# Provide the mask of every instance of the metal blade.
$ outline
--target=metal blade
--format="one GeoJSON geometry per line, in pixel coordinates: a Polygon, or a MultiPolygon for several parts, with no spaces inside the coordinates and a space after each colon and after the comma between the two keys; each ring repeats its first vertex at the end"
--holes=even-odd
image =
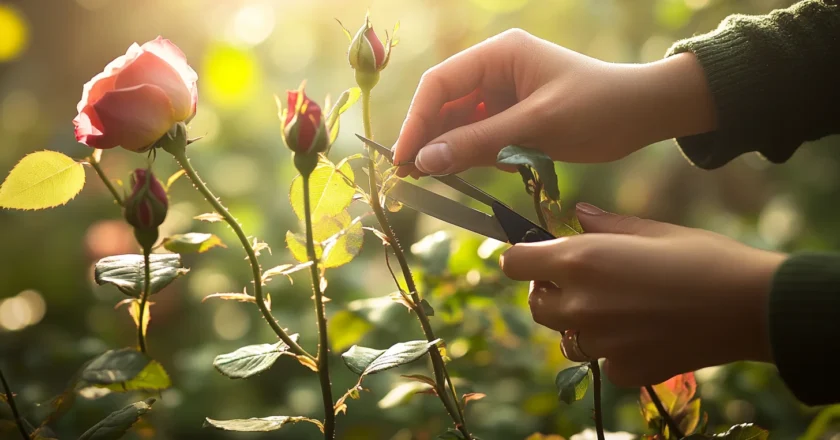
{"type": "MultiPolygon", "coordinates": [[[[447,175],[443,176],[429,176],[460,192],[490,207],[496,204],[504,205],[504,203],[461,178],[455,175],[447,175]]],[[[393,151],[389,148],[382,145],[372,140],[366,138],[357,134],[355,135],[366,144],[384,156],[393,166],[393,151]]]]}
{"type": "Polygon", "coordinates": [[[364,143],[375,150],[379,153],[385,156],[386,160],[393,165],[393,151],[389,148],[382,145],[372,140],[366,138],[358,134],[355,135],[364,143]]]}
{"type": "Polygon", "coordinates": [[[480,211],[465,206],[458,202],[402,180],[398,180],[389,190],[386,196],[415,210],[439,219],[443,221],[484,236],[504,242],[510,242],[504,230],[495,217],[480,211]]]}

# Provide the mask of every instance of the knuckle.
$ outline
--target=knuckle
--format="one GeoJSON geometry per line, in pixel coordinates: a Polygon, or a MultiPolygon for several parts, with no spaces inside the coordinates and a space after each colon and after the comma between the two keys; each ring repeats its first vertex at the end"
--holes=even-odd
{"type": "Polygon", "coordinates": [[[524,42],[532,38],[532,35],[526,31],[520,28],[512,28],[503,32],[500,36],[504,40],[520,42],[524,42]]]}

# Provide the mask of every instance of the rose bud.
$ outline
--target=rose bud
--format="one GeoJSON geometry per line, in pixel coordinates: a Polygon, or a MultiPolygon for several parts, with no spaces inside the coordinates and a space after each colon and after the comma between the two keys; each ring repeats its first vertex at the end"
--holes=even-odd
{"type": "MultiPolygon", "coordinates": [[[[287,107],[283,108],[278,97],[277,100],[278,106],[282,108],[280,116],[283,139],[289,149],[295,153],[296,163],[304,157],[308,158],[307,163],[311,163],[313,170],[317,160],[317,154],[326,150],[328,143],[328,137],[323,114],[319,105],[309,99],[304,92],[305,83],[302,83],[297,91],[287,91],[287,107]]],[[[299,171],[304,172],[298,165],[299,171]]],[[[305,168],[309,168],[308,164],[305,168]]]]}
{"type": "Polygon", "coordinates": [[[188,64],[185,56],[181,50],[168,40],[159,37],[140,46],[135,43],[121,56],[109,63],[102,72],[93,77],[84,87],[82,97],[77,106],[78,115],[74,119],[76,140],[93,148],[108,149],[119,146],[130,151],[141,152],[148,150],[176,123],[190,121],[196,112],[197,94],[197,74],[188,64]]]}
{"type": "Polygon", "coordinates": [[[366,19],[365,25],[359,29],[351,43],[349,51],[349,61],[351,66],[355,69],[370,73],[378,72],[382,68],[385,61],[385,48],[383,44],[376,35],[368,19],[366,19]]]}
{"type": "Polygon", "coordinates": [[[168,208],[168,199],[165,189],[149,169],[138,168],[131,175],[132,192],[126,199],[124,203],[124,216],[127,222],[135,228],[135,235],[142,246],[151,247],[157,239],[157,228],[162,224],[166,217],[168,208]]]}
{"type": "MultiPolygon", "coordinates": [[[[364,24],[350,40],[350,44],[348,52],[348,59],[351,66],[356,72],[357,83],[364,89],[372,89],[378,81],[378,73],[386,67],[389,61],[392,47],[398,42],[386,33],[386,39],[384,43],[378,38],[367,15],[364,24]]],[[[350,37],[350,32],[345,29],[345,33],[350,37]]],[[[394,27],[395,34],[398,27],[394,27]]]]}

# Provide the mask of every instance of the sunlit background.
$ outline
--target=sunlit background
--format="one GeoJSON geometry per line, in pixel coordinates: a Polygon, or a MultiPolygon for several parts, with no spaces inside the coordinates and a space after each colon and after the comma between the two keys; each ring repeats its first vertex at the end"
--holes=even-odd
{"type": "MultiPolygon", "coordinates": [[[[357,0],[0,0],[0,173],[4,176],[25,153],[50,148],[80,159],[91,151],[74,141],[72,121],[83,84],[134,42],[142,43],[161,35],[177,43],[199,75],[199,106],[189,134],[205,137],[191,147],[194,164],[250,233],[273,246],[260,257],[264,268],[291,261],[284,243],[285,231],[299,229],[286,196],[294,171],[282,141],[273,97],[307,80],[308,94],[319,101],[355,85],[346,57],[347,41],[335,19],[357,30],[367,10],[380,37],[400,21],[400,40],[373,96],[373,125],[377,138],[387,143],[395,138],[421,73],[454,53],[513,26],[594,57],[623,63],[658,60],[675,39],[711,30],[729,13],[765,13],[793,2],[764,0],[433,0],[418,1],[357,0]]],[[[106,349],[133,345],[135,328],[125,308],[113,308],[124,297],[114,288],[94,284],[92,264],[104,256],[136,252],[132,233],[102,183],[88,170],[86,190],[66,206],[38,212],[0,211],[0,362],[27,417],[38,422],[47,410],[39,405],[60,392],[83,362],[106,349]]],[[[229,380],[212,369],[212,358],[244,345],[275,341],[253,305],[201,299],[211,293],[240,291],[251,282],[244,256],[229,228],[192,219],[209,209],[184,179],[172,186],[173,202],[161,235],[193,231],[217,233],[229,246],[184,259],[191,272],[154,297],[149,342],[151,353],[169,371],[174,383],[130,438],[184,439],[259,438],[316,439],[320,434],[310,426],[290,426],[265,436],[224,433],[201,427],[204,417],[219,419],[285,415],[320,416],[318,378],[293,361],[282,359],[270,371],[249,380],[229,380]]],[[[807,144],[785,166],[774,166],[749,154],[714,172],[691,168],[670,140],[608,165],[557,165],[564,207],[583,200],[614,211],[718,231],[758,247],[784,250],[840,248],[838,138],[807,144]]],[[[499,279],[494,250],[473,234],[445,228],[453,242],[446,280],[427,294],[437,313],[432,323],[449,345],[450,367],[462,390],[486,393],[489,397],[469,404],[471,427],[483,440],[521,439],[534,432],[572,434],[591,424],[591,397],[570,407],[557,401],[553,378],[565,365],[554,335],[531,324],[526,305],[527,286],[499,279]]],[[[368,238],[359,259],[328,274],[336,393],[356,383],[336,355],[355,343],[377,348],[421,336],[416,324],[403,307],[383,299],[392,287],[376,239],[368,238]]],[[[772,439],[790,439],[803,432],[817,412],[798,405],[767,366],[742,364],[699,371],[700,392],[713,429],[749,420],[773,431],[772,439]]],[[[340,439],[432,439],[450,424],[438,401],[424,394],[410,398],[399,374],[423,373],[428,367],[423,361],[367,379],[368,391],[339,418],[340,439]]],[[[306,276],[296,276],[293,286],[281,277],[268,285],[280,324],[303,334],[303,345],[316,344],[306,276]]],[[[142,396],[113,394],[97,399],[81,399],[54,427],[60,438],[74,438],[108,413],[142,396]]],[[[605,419],[609,431],[645,432],[635,391],[605,386],[605,419]]],[[[531,210],[517,175],[478,170],[466,176],[527,213],[531,210]]],[[[391,216],[407,246],[445,226],[405,210],[391,216]]],[[[343,115],[341,133],[331,156],[339,157],[362,151],[352,134],[362,131],[359,105],[343,115]]],[[[108,175],[124,179],[145,157],[111,150],[103,158],[108,175]]],[[[166,177],[177,169],[170,157],[160,156],[155,164],[157,173],[166,177]]],[[[0,402],[0,418],[8,418],[8,408],[0,402]]],[[[710,327],[715,322],[685,323],[710,327]]]]}

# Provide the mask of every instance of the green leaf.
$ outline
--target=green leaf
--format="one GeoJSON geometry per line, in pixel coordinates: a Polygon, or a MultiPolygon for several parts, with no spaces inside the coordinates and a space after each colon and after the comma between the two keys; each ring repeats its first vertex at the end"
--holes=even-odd
{"type": "Polygon", "coordinates": [[[202,253],[215,247],[226,247],[218,236],[207,233],[187,233],[185,234],[179,234],[164,238],[162,242],[164,248],[172,252],[180,254],[189,253],[202,253]]]}
{"type": "MultiPolygon", "coordinates": [[[[311,216],[313,223],[317,223],[322,218],[335,216],[343,212],[350,204],[356,189],[346,181],[344,176],[354,180],[353,170],[348,162],[344,163],[340,168],[323,158],[309,177],[311,216]]],[[[291,205],[297,217],[304,222],[303,176],[297,175],[292,182],[289,194],[291,205]]]]}
{"type": "MultiPolygon", "coordinates": [[[[126,295],[136,298],[141,297],[145,284],[145,271],[144,256],[135,254],[128,254],[103,258],[95,264],[95,281],[98,285],[111,284],[115,286],[126,295]]],[[[180,254],[150,254],[151,294],[157,293],[177,278],[187,273],[189,270],[182,267],[180,254]]]]}
{"type": "Polygon", "coordinates": [[[427,274],[434,276],[439,276],[443,274],[448,265],[451,253],[451,239],[447,232],[441,230],[424,237],[410,247],[412,253],[420,258],[427,274]]]}
{"type": "Polygon", "coordinates": [[[161,365],[144,354],[132,348],[124,348],[115,350],[109,350],[91,361],[81,373],[80,379],[87,383],[115,391],[148,390],[162,390],[171,386],[171,382],[167,374],[161,365]]]}
{"type": "Polygon", "coordinates": [[[437,439],[448,440],[460,439],[464,439],[465,438],[461,432],[455,429],[449,428],[447,431],[437,437],[437,439]]]}
{"type": "Polygon", "coordinates": [[[130,380],[126,382],[116,383],[108,385],[102,387],[118,392],[135,391],[158,391],[168,389],[171,385],[171,380],[161,364],[155,360],[151,360],[145,368],[140,373],[130,380]]]}
{"type": "MultiPolygon", "coordinates": [[[[245,378],[253,376],[267,370],[279,359],[281,355],[290,354],[288,345],[281,341],[273,344],[265,344],[251,345],[240,348],[233,352],[217,356],[214,360],[213,365],[219,372],[228,377],[236,379],[245,378]]],[[[289,336],[296,342],[299,336],[297,333],[289,336]]]]}
{"type": "Polygon", "coordinates": [[[243,419],[221,420],[217,420],[206,418],[204,427],[213,427],[220,430],[242,432],[265,432],[277,430],[287,424],[302,422],[310,422],[320,427],[323,425],[319,421],[303,417],[271,416],[269,417],[243,419]]]}
{"type": "MultiPolygon", "coordinates": [[[[315,244],[316,257],[322,260],[321,264],[325,268],[335,268],[350,262],[360,252],[364,236],[364,230],[361,222],[351,220],[348,212],[344,211],[334,217],[321,219],[313,229],[313,233],[315,244]],[[329,251],[323,259],[324,247],[321,243],[329,239],[338,233],[342,233],[334,242],[328,246],[329,251]]],[[[308,262],[305,234],[288,231],[286,235],[287,245],[294,258],[301,262],[308,262]]]]}
{"type": "Polygon", "coordinates": [[[579,365],[562,370],[556,377],[555,381],[558,391],[558,396],[560,400],[568,404],[582,399],[585,395],[589,385],[590,379],[589,373],[590,371],[589,365],[584,363],[579,365]]]}
{"type": "Polygon", "coordinates": [[[134,403],[112,413],[92,427],[80,436],[78,440],[116,440],[122,438],[128,431],[139,419],[143,415],[150,411],[152,404],[157,400],[153,398],[149,398],[144,401],[134,403]]]}
{"type": "Polygon", "coordinates": [[[343,351],[357,342],[369,332],[373,327],[373,325],[355,313],[348,310],[340,310],[333,315],[329,321],[329,327],[331,331],[330,338],[330,344],[333,351],[338,352],[343,351]]]}
{"type": "Polygon", "coordinates": [[[385,350],[380,350],[362,347],[354,345],[346,352],[342,354],[342,358],[349,369],[360,376],[364,376],[376,373],[415,361],[428,352],[432,348],[442,341],[438,339],[431,342],[422,340],[398,343],[385,350]]]}
{"type": "Polygon", "coordinates": [[[83,189],[85,182],[85,173],[82,164],[59,152],[45,150],[28,154],[12,169],[0,188],[0,207],[9,209],[28,210],[36,210],[49,208],[65,204],[76,196],[83,189]]]}
{"type": "Polygon", "coordinates": [[[431,305],[430,305],[426,299],[421,299],[420,305],[427,317],[428,316],[434,316],[435,312],[431,305]]]}
{"type": "Polygon", "coordinates": [[[392,389],[377,403],[377,407],[381,409],[389,409],[403,404],[409,401],[415,394],[425,392],[433,388],[426,384],[414,381],[400,383],[392,389]]]}
{"type": "Polygon", "coordinates": [[[361,89],[358,87],[353,87],[343,92],[339,97],[335,104],[330,110],[327,119],[327,123],[326,125],[329,130],[329,144],[333,143],[337,137],[339,131],[340,121],[340,117],[339,116],[352,106],[361,97],[361,89]]]}
{"type": "Polygon", "coordinates": [[[81,379],[86,382],[98,385],[104,385],[129,381],[134,378],[148,365],[151,360],[148,356],[132,348],[121,348],[123,349],[110,350],[105,352],[94,359],[85,367],[81,374],[81,379]]]}
{"type": "Polygon", "coordinates": [[[517,146],[507,146],[498,153],[497,159],[497,163],[501,164],[525,166],[531,167],[536,172],[539,179],[543,186],[543,190],[548,198],[552,200],[559,200],[559,186],[553,160],[544,153],[537,150],[525,148],[517,146]]]}

